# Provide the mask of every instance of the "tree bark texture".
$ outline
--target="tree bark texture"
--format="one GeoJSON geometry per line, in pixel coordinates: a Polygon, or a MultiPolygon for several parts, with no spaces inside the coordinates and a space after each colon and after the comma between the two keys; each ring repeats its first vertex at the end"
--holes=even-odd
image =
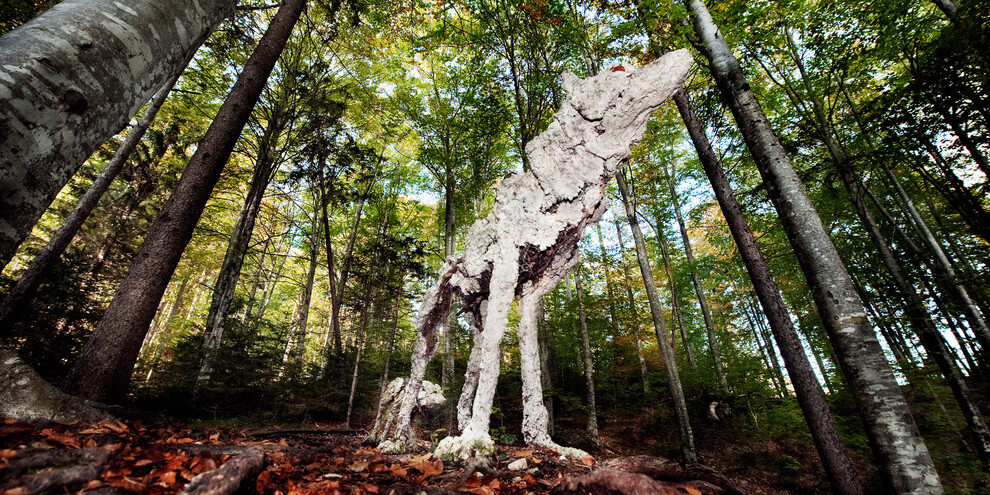
{"type": "Polygon", "coordinates": [[[74,394],[102,402],[119,401],[126,393],[130,376],[143,339],[159,302],[240,134],[249,117],[294,26],[305,7],[305,0],[288,0],[278,11],[191,159],[171,196],[155,219],[128,274],[122,282],[115,297],[65,380],[64,389],[74,394]]]}
{"type": "Polygon", "coordinates": [[[69,422],[82,419],[98,421],[110,416],[81,399],[67,395],[47,382],[20,358],[16,352],[0,343],[0,417],[9,418],[32,424],[45,424],[51,422],[69,422]]]}
{"type": "Polygon", "coordinates": [[[254,479],[262,470],[268,461],[263,449],[257,446],[252,447],[240,454],[228,460],[217,469],[199,474],[183,489],[180,495],[230,495],[237,493],[242,484],[254,479]]]}
{"type": "Polygon", "coordinates": [[[843,262],[831,241],[798,176],[749,86],[741,68],[701,0],[685,0],[710,68],[724,100],[730,108],[762,176],[768,192],[812,291],[813,296],[865,426],[883,479],[891,493],[943,493],[942,487],[933,463],[882,350],[843,262]]]}
{"type": "Polygon", "coordinates": [[[631,194],[623,174],[621,170],[616,176],[618,187],[624,204],[626,215],[632,231],[640,267],[650,307],[656,335],[663,359],[668,379],[668,385],[674,404],[675,415],[677,422],[682,454],[686,462],[697,462],[697,455],[695,449],[692,429],[673,348],[669,339],[649,261],[645,243],[631,194]]]}
{"type": "MultiPolygon", "coordinates": [[[[747,270],[784,360],[800,406],[807,422],[831,487],[838,494],[860,495],[864,491],[837,429],[817,379],[809,362],[779,290],[726,176],[685,91],[676,92],[673,98],[688,131],[747,270]]],[[[776,357],[771,344],[767,341],[768,351],[776,365],[776,357]]]]}
{"type": "Polygon", "coordinates": [[[11,260],[17,248],[65,184],[94,150],[123,128],[144,103],[182,69],[216,25],[232,13],[236,3],[229,0],[171,0],[123,3],[109,0],[65,0],[24,25],[0,38],[0,149],[5,150],[0,156],[0,271],[11,260]]]}
{"type": "Polygon", "coordinates": [[[149,103],[140,119],[114,154],[111,159],[87,190],[76,206],[46,245],[34,258],[0,305],[0,329],[8,328],[12,322],[8,320],[14,310],[26,303],[40,284],[51,263],[60,257],[121,170],[147,130],[178,79],[181,73],[175,76],[160,89],[149,103]]]}

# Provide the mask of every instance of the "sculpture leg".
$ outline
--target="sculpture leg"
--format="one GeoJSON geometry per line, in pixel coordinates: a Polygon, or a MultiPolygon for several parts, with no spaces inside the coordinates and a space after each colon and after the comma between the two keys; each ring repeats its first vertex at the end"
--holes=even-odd
{"type": "Polygon", "coordinates": [[[436,327],[420,329],[412,352],[410,376],[406,383],[405,395],[398,413],[394,433],[392,437],[381,443],[378,447],[384,452],[404,452],[415,443],[415,436],[411,426],[411,416],[421,388],[427,365],[437,351],[436,327]]]}
{"type": "Polygon", "coordinates": [[[522,392],[524,416],[522,426],[523,437],[528,445],[549,449],[572,458],[582,459],[588,454],[580,449],[561,446],[552,441],[548,431],[549,415],[544,403],[537,336],[538,310],[546,291],[538,291],[522,294],[518,308],[521,318],[517,330],[520,351],[521,369],[523,385],[522,392]]]}
{"type": "Polygon", "coordinates": [[[458,430],[463,431],[471,417],[471,411],[480,372],[480,364],[479,366],[481,343],[484,335],[480,330],[478,322],[472,321],[472,345],[465,375],[465,380],[458,403],[457,410],[458,430]]]}
{"type": "Polygon", "coordinates": [[[447,437],[437,446],[435,453],[443,458],[453,458],[466,459],[476,455],[487,455],[494,452],[494,444],[488,432],[491,411],[500,368],[499,347],[504,334],[509,310],[514,298],[514,291],[518,275],[518,251],[512,251],[516,253],[498,257],[494,264],[489,289],[487,312],[484,318],[479,353],[479,377],[470,419],[460,437],[447,437]]]}

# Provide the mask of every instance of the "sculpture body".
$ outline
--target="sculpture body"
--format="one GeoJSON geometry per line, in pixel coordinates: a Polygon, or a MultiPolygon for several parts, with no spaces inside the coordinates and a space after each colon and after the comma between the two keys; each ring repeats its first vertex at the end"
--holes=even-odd
{"type": "Polygon", "coordinates": [[[496,187],[497,200],[490,214],[470,227],[462,256],[448,258],[442,267],[437,284],[426,293],[416,322],[418,337],[413,351],[411,375],[393,436],[380,447],[389,450],[404,450],[414,439],[409,420],[428,363],[437,349],[437,327],[445,322],[454,295],[463,299],[463,310],[477,330],[460,405],[461,436],[445,438],[437,448],[437,454],[460,459],[492,452],[494,445],[488,433],[491,408],[499,372],[499,346],[506,327],[508,312],[516,296],[520,297],[518,310],[522,318],[517,329],[522,365],[524,416],[522,432],[527,444],[552,449],[566,455],[583,458],[584,452],[555,444],[547,433],[548,415],[544,407],[537,344],[537,309],[543,295],[550,291],[578,261],[577,245],[584,228],[599,220],[606,208],[606,187],[645,132],[649,117],[685,80],[693,57],[684,49],[669,54],[635,71],[618,66],[583,80],[569,73],[563,75],[563,89],[569,94],[546,131],[529,143],[526,150],[532,169],[507,177],[496,187]]]}

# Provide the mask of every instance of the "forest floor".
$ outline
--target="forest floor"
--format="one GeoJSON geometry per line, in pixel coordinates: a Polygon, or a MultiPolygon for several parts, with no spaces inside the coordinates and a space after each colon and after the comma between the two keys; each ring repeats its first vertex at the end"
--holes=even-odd
{"type": "MultiPolygon", "coordinates": [[[[0,426],[0,495],[31,495],[37,493],[137,494],[192,493],[325,494],[453,494],[502,495],[556,493],[602,493],[594,490],[575,491],[572,480],[589,474],[599,461],[590,456],[574,461],[561,459],[553,452],[501,445],[488,465],[437,460],[429,453],[387,455],[362,443],[366,435],[362,431],[192,428],[175,420],[113,420],[96,423],[80,422],[36,427],[6,419],[0,426]],[[204,481],[190,483],[198,474],[204,481]],[[563,489],[570,482],[571,490],[563,489]]],[[[679,478],[663,484],[672,493],[702,494],[739,493],[728,483],[728,491],[702,481],[688,481],[681,466],[656,458],[648,458],[653,465],[680,471],[679,478]]],[[[719,484],[728,481],[702,469],[700,477],[719,484]]],[[[626,458],[626,465],[638,464],[631,458],[626,458]]],[[[628,485],[632,478],[618,481],[628,485]]]]}

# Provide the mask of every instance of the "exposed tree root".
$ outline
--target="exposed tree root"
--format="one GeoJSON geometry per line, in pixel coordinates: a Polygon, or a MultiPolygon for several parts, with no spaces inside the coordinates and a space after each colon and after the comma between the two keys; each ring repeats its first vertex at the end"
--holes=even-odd
{"type": "Polygon", "coordinates": [[[229,495],[237,492],[245,481],[250,480],[259,474],[268,462],[263,449],[259,447],[252,447],[226,462],[218,469],[200,474],[191,481],[180,494],[185,495],[229,495]]]}
{"type": "Polygon", "coordinates": [[[24,495],[31,495],[60,489],[80,486],[99,477],[104,467],[113,455],[113,451],[103,448],[93,447],[82,449],[62,449],[40,450],[22,456],[10,462],[0,473],[0,479],[6,480],[0,485],[0,492],[13,487],[23,487],[26,491],[18,492],[24,495]]]}
{"type": "Polygon", "coordinates": [[[562,495],[566,494],[571,495],[683,495],[688,492],[703,495],[724,495],[725,491],[718,487],[703,481],[692,481],[676,483],[672,482],[657,481],[645,475],[610,469],[602,469],[586,475],[565,478],[563,482],[553,489],[551,493],[562,495]]]}

